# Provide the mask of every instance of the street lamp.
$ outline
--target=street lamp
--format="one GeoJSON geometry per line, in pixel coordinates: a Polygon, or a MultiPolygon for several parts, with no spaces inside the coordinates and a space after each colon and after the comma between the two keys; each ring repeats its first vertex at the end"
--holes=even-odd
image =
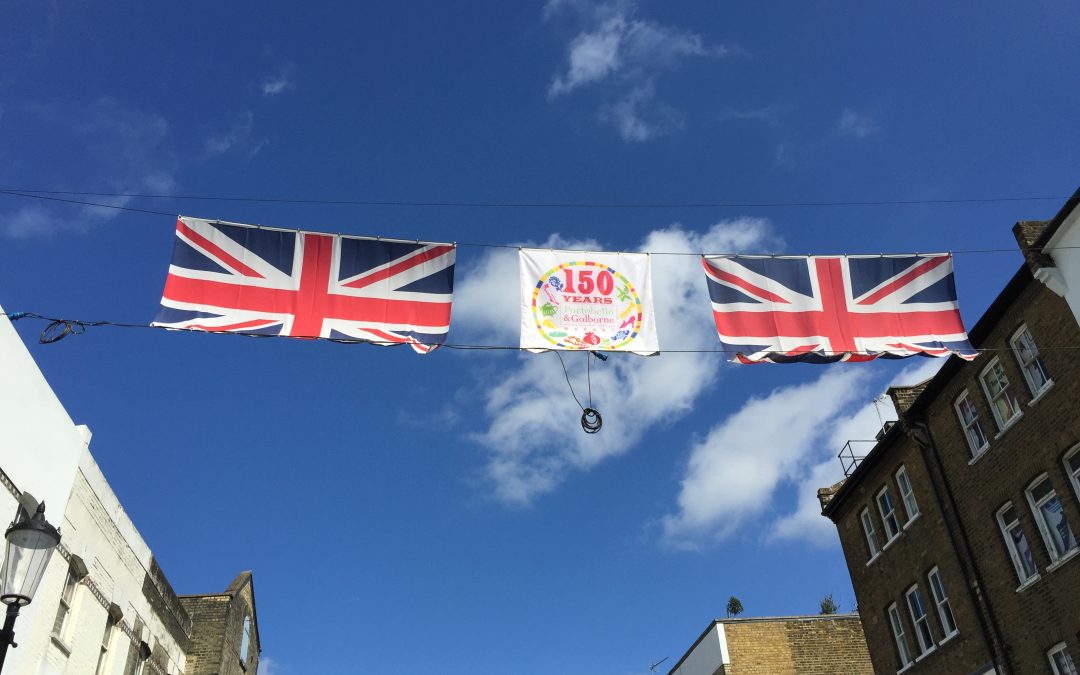
{"type": "Polygon", "coordinates": [[[15,647],[13,627],[21,607],[30,604],[47,567],[49,561],[61,538],[59,531],[44,519],[45,502],[38,504],[28,493],[23,493],[14,520],[5,533],[6,545],[5,557],[0,575],[0,602],[8,605],[5,622],[0,633],[0,670],[3,665],[9,645],[15,647]]]}

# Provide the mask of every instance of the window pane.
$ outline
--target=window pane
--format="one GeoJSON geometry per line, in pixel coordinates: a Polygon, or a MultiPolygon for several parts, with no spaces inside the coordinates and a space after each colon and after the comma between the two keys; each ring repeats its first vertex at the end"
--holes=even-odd
{"type": "Polygon", "coordinates": [[[1072,456],[1068,458],[1067,462],[1071,473],[1075,476],[1080,475],[1080,452],[1075,452],[1072,456]]]}
{"type": "Polygon", "coordinates": [[[929,575],[933,595],[938,608],[943,627],[947,634],[951,634],[957,630],[942,580],[938,571],[934,570],[929,575]]]}
{"type": "Polygon", "coordinates": [[[1053,492],[1052,486],[1050,484],[1049,480],[1044,479],[1030,489],[1031,495],[1036,504],[1053,492]]]}
{"type": "Polygon", "coordinates": [[[1012,522],[1018,520],[1016,516],[1015,511],[1011,505],[1003,510],[1001,515],[1002,521],[1008,524],[1012,522]]]}
{"type": "Polygon", "coordinates": [[[1053,664],[1058,675],[1077,675],[1077,671],[1073,662],[1070,656],[1064,647],[1052,653],[1051,658],[1053,664]]]}
{"type": "Polygon", "coordinates": [[[897,609],[895,605],[891,605],[888,610],[889,616],[902,667],[908,665],[912,660],[901,620],[897,609]]]}
{"type": "Polygon", "coordinates": [[[1024,580],[1034,575],[1037,570],[1032,552],[1029,546],[1025,534],[1017,522],[1009,532],[1011,538],[1024,573],[1024,580]]]}
{"type": "Polygon", "coordinates": [[[873,524],[871,517],[868,510],[864,509],[861,513],[861,518],[864,531],[869,545],[871,557],[877,554],[880,548],[879,543],[873,524]]]}
{"type": "Polygon", "coordinates": [[[921,594],[917,588],[914,588],[908,592],[907,597],[908,604],[912,619],[913,624],[915,628],[921,652],[927,651],[933,644],[933,640],[921,594]]]}
{"type": "Polygon", "coordinates": [[[914,496],[912,487],[905,468],[902,466],[896,475],[898,484],[909,520],[919,514],[918,506],[914,496]]]}
{"type": "Polygon", "coordinates": [[[1061,503],[1057,496],[1053,497],[1040,507],[1052,540],[1059,555],[1063,554],[1076,546],[1076,541],[1063,513],[1061,503]]]}
{"type": "Polygon", "coordinates": [[[886,491],[878,495],[878,501],[879,507],[886,531],[890,539],[899,533],[899,525],[895,513],[895,508],[890,494],[886,491]]]}
{"type": "Polygon", "coordinates": [[[1025,328],[1014,338],[1013,345],[1017,352],[1017,357],[1033,392],[1038,394],[1050,379],[1046,371],[1045,365],[1029,332],[1025,328]]]}

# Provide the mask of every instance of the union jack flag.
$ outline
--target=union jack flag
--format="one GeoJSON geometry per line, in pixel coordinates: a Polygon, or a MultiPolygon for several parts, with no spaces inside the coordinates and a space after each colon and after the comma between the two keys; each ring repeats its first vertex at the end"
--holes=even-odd
{"type": "Polygon", "coordinates": [[[449,244],[395,241],[283,230],[181,217],[177,221],[174,249],[158,316],[152,324],[168,328],[310,338],[354,339],[384,344],[408,343],[418,352],[428,353],[444,342],[449,329],[456,246],[449,244]]]}
{"type": "Polygon", "coordinates": [[[733,362],[802,362],[865,361],[877,358],[901,358],[914,355],[943,356],[954,354],[971,361],[976,355],[963,326],[957,304],[951,254],[890,256],[819,256],[779,257],[731,256],[703,257],[715,323],[724,350],[734,354],[733,362]]]}

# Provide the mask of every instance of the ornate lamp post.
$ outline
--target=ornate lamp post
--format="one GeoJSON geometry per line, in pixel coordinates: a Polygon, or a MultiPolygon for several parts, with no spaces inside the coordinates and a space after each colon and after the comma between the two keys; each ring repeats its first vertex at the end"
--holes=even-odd
{"type": "Polygon", "coordinates": [[[21,607],[30,604],[51,558],[61,538],[59,531],[44,519],[44,502],[39,504],[24,492],[14,520],[5,533],[6,548],[3,566],[0,572],[0,601],[8,606],[3,628],[0,632],[0,670],[3,665],[9,645],[15,647],[13,627],[21,607]]]}

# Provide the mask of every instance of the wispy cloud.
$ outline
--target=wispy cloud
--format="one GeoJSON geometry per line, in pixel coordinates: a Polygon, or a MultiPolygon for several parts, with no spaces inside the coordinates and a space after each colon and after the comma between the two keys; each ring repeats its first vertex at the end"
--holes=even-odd
{"type": "Polygon", "coordinates": [[[264,96],[276,96],[281,94],[295,86],[294,77],[296,68],[292,62],[287,62],[280,67],[276,73],[266,78],[261,82],[260,87],[264,96]]]}
{"type": "Polygon", "coordinates": [[[567,44],[567,63],[564,71],[553,78],[548,87],[548,97],[554,99],[586,86],[604,84],[607,101],[602,108],[601,120],[610,122],[626,141],[641,141],[656,137],[678,126],[671,121],[677,114],[669,107],[655,101],[655,83],[661,72],[677,68],[688,57],[727,56],[733,49],[720,45],[710,45],[698,34],[638,17],[637,8],[633,2],[617,0],[605,3],[590,3],[583,0],[553,0],[545,6],[544,15],[547,19],[568,10],[587,26],[567,44]]]}
{"type": "Polygon", "coordinates": [[[255,156],[269,141],[265,138],[254,138],[254,114],[250,111],[246,111],[236,116],[229,128],[221,134],[212,136],[206,140],[204,147],[206,157],[214,157],[222,155],[234,150],[241,153],[248,159],[255,156]]]}
{"type": "MultiPolygon", "coordinates": [[[[69,144],[71,156],[90,159],[99,177],[93,185],[103,191],[120,193],[151,192],[166,192],[173,189],[175,165],[163,148],[169,133],[169,125],[166,119],[158,114],[122,105],[113,98],[104,97],[77,107],[77,111],[68,106],[27,105],[21,112],[32,116],[52,133],[69,144]]],[[[0,235],[15,239],[48,236],[64,231],[75,232],[88,231],[115,218],[120,211],[107,208],[83,206],[74,211],[69,207],[55,208],[41,204],[28,204],[0,214],[0,235]]],[[[102,197],[95,200],[113,207],[126,206],[132,199],[127,197],[102,197]]]]}
{"type": "Polygon", "coordinates": [[[778,104],[759,108],[748,108],[740,109],[728,108],[720,112],[717,119],[722,122],[731,121],[745,121],[760,122],[772,126],[779,124],[781,108],[778,104]]]}
{"type": "MultiPolygon", "coordinates": [[[[735,534],[746,523],[765,521],[763,541],[797,540],[816,545],[835,545],[835,529],[821,514],[815,491],[835,483],[843,476],[836,454],[848,439],[872,439],[884,419],[896,419],[888,401],[878,410],[870,400],[885,384],[873,378],[871,370],[855,365],[835,366],[811,382],[778,388],[766,396],[753,399],[713,428],[691,451],[677,500],[677,510],[661,520],[663,543],[675,549],[705,549],[735,534]],[[777,494],[785,487],[795,490],[798,505],[787,514],[775,509],[777,494]]],[[[927,378],[942,364],[940,360],[928,359],[904,370],[893,382],[911,384],[927,378]]]]}
{"type": "MultiPolygon", "coordinates": [[[[256,134],[253,112],[239,113],[225,130],[204,139],[201,153],[177,153],[169,121],[160,114],[123,103],[111,97],[102,97],[94,101],[73,103],[25,103],[7,106],[5,114],[26,126],[32,125],[36,133],[47,134],[64,144],[66,163],[58,164],[49,179],[50,187],[79,189],[122,194],[145,193],[166,194],[176,191],[178,172],[230,152],[250,160],[269,142],[256,134]]],[[[122,212],[112,207],[52,205],[27,199],[21,204],[12,197],[0,202],[0,209],[10,203],[10,210],[0,210],[0,236],[15,239],[54,235],[61,232],[88,232],[112,220],[122,212]]],[[[94,197],[94,201],[113,207],[126,207],[133,201],[131,197],[94,197]]]]}
{"type": "Polygon", "coordinates": [[[857,111],[849,108],[842,109],[841,115],[837,123],[837,130],[842,135],[861,139],[866,138],[879,132],[880,128],[869,114],[857,111]]]}
{"type": "MultiPolygon", "coordinates": [[[[619,354],[592,368],[592,395],[605,420],[602,433],[586,436],[578,425],[580,411],[570,395],[556,354],[519,356],[513,367],[483,389],[482,399],[488,427],[474,437],[488,452],[484,475],[493,495],[504,503],[524,506],[560,485],[572,472],[585,471],[607,459],[631,450],[646,431],[688,411],[719,375],[722,361],[718,356],[666,353],[653,359],[619,354]]],[[[693,256],[653,256],[652,263],[657,324],[662,348],[707,348],[715,343],[715,329],[698,308],[709,303],[700,267],[693,256]]],[[[455,319],[481,337],[512,343],[518,337],[506,328],[518,325],[517,255],[511,251],[495,251],[481,260],[455,292],[455,319]]],[[[651,232],[642,243],[641,250],[666,251],[737,251],[759,246],[775,246],[768,221],[757,219],[738,219],[720,222],[702,233],[685,230],[677,225],[651,232]]],[[[584,353],[563,355],[576,391],[586,391],[584,353]]],[[[597,248],[594,242],[566,241],[556,235],[543,243],[542,247],[597,248]]]]}
{"type": "Polygon", "coordinates": [[[620,100],[600,110],[600,119],[614,124],[620,135],[625,141],[645,141],[684,126],[683,115],[670,106],[655,101],[655,86],[651,80],[635,88],[620,100]]]}
{"type": "Polygon", "coordinates": [[[264,656],[260,655],[258,663],[258,669],[259,675],[282,675],[283,671],[275,660],[268,656],[264,656]]]}

